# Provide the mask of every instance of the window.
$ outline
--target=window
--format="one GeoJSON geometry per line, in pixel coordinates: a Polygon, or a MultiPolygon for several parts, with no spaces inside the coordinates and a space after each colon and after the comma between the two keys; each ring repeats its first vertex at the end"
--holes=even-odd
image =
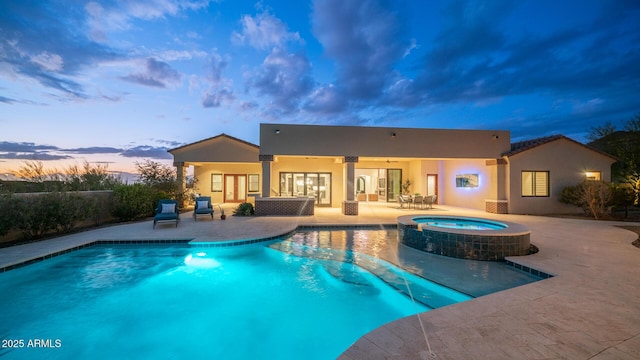
{"type": "Polygon", "coordinates": [[[316,198],[316,205],[321,206],[331,206],[331,173],[309,173],[305,172],[301,173],[280,172],[280,196],[306,196],[316,198]]]}
{"type": "Polygon", "coordinates": [[[211,191],[214,192],[222,192],[223,190],[223,178],[222,174],[212,174],[211,177],[211,191]]]}
{"type": "Polygon", "coordinates": [[[601,180],[601,172],[599,171],[588,171],[585,173],[586,179],[586,180],[599,181],[601,180]]]}
{"type": "Polygon", "coordinates": [[[549,197],[549,171],[522,171],[522,197],[549,197]]]}
{"type": "Polygon", "coordinates": [[[259,192],[259,175],[257,174],[249,174],[248,177],[248,191],[251,192],[259,192]]]}

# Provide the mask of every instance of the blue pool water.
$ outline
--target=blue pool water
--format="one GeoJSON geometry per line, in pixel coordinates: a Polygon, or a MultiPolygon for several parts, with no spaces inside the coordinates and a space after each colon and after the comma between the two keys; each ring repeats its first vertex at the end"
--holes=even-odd
{"type": "Polygon", "coordinates": [[[417,223],[429,226],[454,229],[473,230],[496,230],[505,229],[507,225],[498,222],[482,219],[448,217],[447,217],[417,217],[413,219],[417,223]]]}
{"type": "Polygon", "coordinates": [[[364,334],[388,322],[432,308],[467,300],[471,297],[405,272],[378,257],[391,251],[388,242],[397,232],[384,230],[327,230],[300,232],[282,241],[228,248],[197,248],[185,246],[132,245],[94,246],[0,274],[0,337],[3,341],[0,357],[4,359],[112,359],[116,358],[235,359],[333,359],[364,334]],[[412,293],[418,301],[412,302],[407,293],[412,293]]]}
{"type": "Polygon", "coordinates": [[[0,337],[7,346],[0,348],[0,359],[112,359],[116,358],[165,359],[334,359],[364,334],[388,322],[423,311],[470,299],[465,293],[478,296],[539,280],[516,270],[495,264],[446,258],[397,245],[397,230],[328,229],[300,231],[281,241],[225,248],[201,248],[170,245],[97,245],[0,274],[0,337]],[[388,262],[399,257],[403,266],[422,277],[407,273],[388,262]],[[427,281],[424,277],[432,279],[446,287],[427,281]],[[412,293],[417,302],[409,300],[408,293],[412,293]]]}

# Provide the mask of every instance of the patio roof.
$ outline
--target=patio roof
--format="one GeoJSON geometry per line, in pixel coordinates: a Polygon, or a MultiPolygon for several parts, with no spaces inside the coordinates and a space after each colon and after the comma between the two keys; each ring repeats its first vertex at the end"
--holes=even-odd
{"type": "Polygon", "coordinates": [[[549,136],[531,139],[513,143],[511,145],[511,150],[503,155],[504,156],[510,157],[518,154],[538,147],[545,144],[555,141],[563,139],[571,142],[587,149],[605,156],[615,160],[618,159],[611,155],[579,142],[563,135],[558,135],[549,136]]]}

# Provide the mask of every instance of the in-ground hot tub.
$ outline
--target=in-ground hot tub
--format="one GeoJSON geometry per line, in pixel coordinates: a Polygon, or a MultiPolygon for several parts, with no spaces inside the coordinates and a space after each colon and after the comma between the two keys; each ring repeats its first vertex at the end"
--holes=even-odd
{"type": "Polygon", "coordinates": [[[504,261],[505,257],[527,255],[530,250],[530,230],[521,224],[504,221],[495,221],[486,219],[457,216],[423,216],[409,215],[398,217],[398,225],[400,242],[406,245],[426,252],[453,257],[478,260],[504,261]]]}

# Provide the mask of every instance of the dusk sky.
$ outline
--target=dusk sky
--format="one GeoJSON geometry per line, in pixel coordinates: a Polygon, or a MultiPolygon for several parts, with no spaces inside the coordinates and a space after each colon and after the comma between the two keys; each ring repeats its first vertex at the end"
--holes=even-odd
{"type": "Polygon", "coordinates": [[[584,143],[590,128],[609,121],[620,127],[640,112],[640,1],[604,0],[554,1],[335,0],[267,1],[222,0],[84,1],[0,0],[0,173],[18,169],[25,160],[41,160],[46,167],[62,168],[85,161],[108,164],[110,170],[133,171],[133,162],[145,159],[172,163],[168,149],[224,133],[259,144],[259,123],[272,123],[509,130],[514,141],[561,133],[584,143]]]}

